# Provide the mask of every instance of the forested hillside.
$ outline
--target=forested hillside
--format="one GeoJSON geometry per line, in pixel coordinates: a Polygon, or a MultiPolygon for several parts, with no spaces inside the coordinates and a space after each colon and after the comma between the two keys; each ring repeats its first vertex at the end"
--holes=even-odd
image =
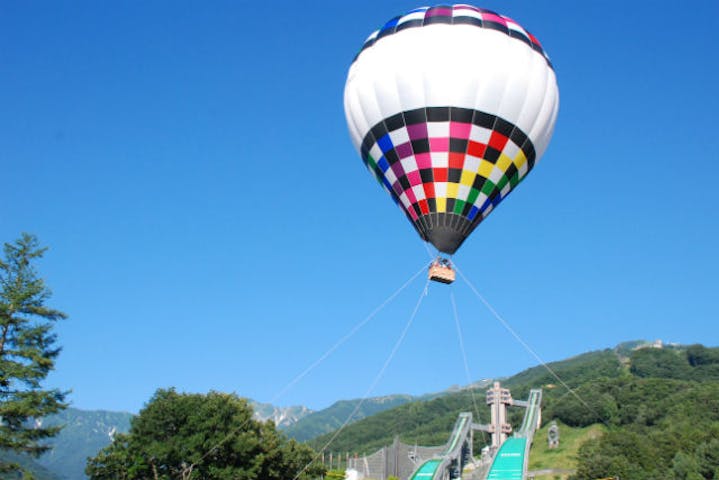
{"type": "Polygon", "coordinates": [[[570,425],[581,426],[601,422],[609,428],[605,435],[585,443],[579,452],[578,468],[575,478],[583,480],[611,476],[629,479],[719,479],[719,349],[695,345],[690,347],[650,348],[633,351],[630,355],[628,373],[619,378],[600,378],[582,385],[577,391],[578,396],[588,404],[588,408],[575,398],[557,399],[547,405],[546,418],[555,417],[570,425]]]}
{"type": "MultiPolygon", "coordinates": [[[[367,418],[347,427],[336,437],[328,449],[340,452],[370,453],[383,446],[390,444],[397,434],[404,443],[423,445],[438,445],[446,442],[458,414],[463,411],[472,411],[476,423],[488,423],[489,412],[485,402],[486,385],[475,388],[447,394],[442,397],[412,402],[367,418]]],[[[574,388],[594,378],[598,374],[617,377],[623,374],[623,369],[618,355],[611,348],[603,351],[586,353],[564,361],[549,363],[550,368],[569,385],[574,388]]],[[[527,396],[531,388],[545,386],[545,396],[552,396],[557,390],[560,396],[566,393],[564,387],[556,386],[557,380],[543,367],[534,367],[502,381],[503,385],[511,388],[514,398],[521,399],[527,396]]],[[[521,421],[524,409],[514,408],[509,411],[510,421],[516,425],[521,421]]],[[[335,433],[331,433],[312,440],[310,444],[317,448],[324,446],[335,433]]]]}
{"type": "MultiPolygon", "coordinates": [[[[85,478],[84,470],[87,457],[94,455],[102,448],[108,445],[115,434],[128,432],[132,414],[120,412],[96,411],[84,411],[73,408],[69,408],[57,414],[46,418],[42,422],[47,426],[64,426],[57,436],[47,443],[52,446],[50,450],[37,458],[20,455],[12,456],[13,460],[31,471],[37,480],[62,478],[74,480],[85,478]]],[[[10,461],[11,454],[7,452],[0,452],[0,459],[10,461]]]]}
{"type": "Polygon", "coordinates": [[[326,409],[309,414],[283,430],[286,435],[299,441],[305,441],[335,430],[347,420],[351,423],[378,413],[412,401],[414,397],[407,395],[392,395],[382,397],[370,398],[363,401],[359,399],[338,401],[326,409]]]}
{"type": "Polygon", "coordinates": [[[481,380],[468,387],[452,386],[443,391],[424,394],[418,398],[410,395],[391,395],[379,397],[373,397],[365,399],[341,400],[327,408],[310,414],[283,430],[288,436],[299,441],[309,441],[319,436],[336,430],[349,420],[349,424],[353,423],[362,419],[413,401],[428,401],[471,389],[483,389],[490,385],[490,380],[481,380]]]}
{"type": "MultiPolygon", "coordinates": [[[[476,411],[472,406],[475,400],[480,414],[479,422],[487,422],[489,413],[484,406],[484,391],[469,390],[447,395],[427,401],[415,401],[369,417],[347,427],[332,441],[329,450],[340,452],[370,453],[392,442],[393,438],[397,435],[406,443],[422,445],[436,445],[445,443],[459,411],[476,411]]],[[[323,448],[335,433],[330,433],[312,440],[308,443],[316,449],[323,448]]]]}
{"type": "MultiPolygon", "coordinates": [[[[41,465],[34,458],[7,451],[0,451],[0,462],[13,463],[20,465],[25,470],[30,473],[35,480],[64,480],[64,478],[58,474],[52,472],[41,465]]],[[[22,472],[10,472],[8,473],[0,473],[0,480],[23,479],[22,472]]]]}
{"type": "Polygon", "coordinates": [[[109,444],[115,434],[128,432],[132,414],[124,412],[92,411],[86,411],[69,408],[44,420],[47,425],[63,425],[62,429],[56,438],[51,441],[52,449],[40,457],[37,462],[49,470],[58,473],[61,477],[69,479],[84,479],[84,468],[86,460],[89,456],[95,455],[98,451],[109,444]]]}
{"type": "MultiPolygon", "coordinates": [[[[542,387],[544,391],[543,423],[555,419],[573,428],[601,425],[597,435],[590,435],[579,451],[574,478],[579,480],[618,476],[623,479],[719,479],[719,348],[707,348],[700,345],[657,348],[636,348],[640,343],[621,345],[614,349],[592,352],[548,365],[562,381],[560,382],[542,366],[529,369],[505,380],[503,384],[511,388],[514,398],[523,399],[531,388],[542,387]],[[562,382],[574,390],[571,394],[562,382]]],[[[483,389],[447,395],[431,401],[413,402],[360,421],[344,429],[331,444],[329,451],[369,453],[391,442],[396,434],[405,444],[436,445],[445,443],[459,411],[479,411],[479,422],[486,422],[488,414],[483,389]]],[[[516,426],[524,413],[518,408],[511,410],[510,420],[516,426]]],[[[316,438],[311,444],[317,448],[324,446],[333,435],[316,438]]],[[[482,443],[481,435],[476,435],[475,443],[482,443]]]]}

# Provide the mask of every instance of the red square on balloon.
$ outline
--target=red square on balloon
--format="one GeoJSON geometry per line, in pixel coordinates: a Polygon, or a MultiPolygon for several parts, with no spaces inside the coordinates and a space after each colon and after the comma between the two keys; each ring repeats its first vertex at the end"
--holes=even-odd
{"type": "Polygon", "coordinates": [[[465,154],[461,153],[450,152],[449,157],[449,168],[459,169],[463,169],[465,154]]]}
{"type": "Polygon", "coordinates": [[[486,146],[485,144],[470,140],[468,144],[467,154],[479,158],[483,158],[484,154],[486,150],[486,146]]]}
{"type": "Polygon", "coordinates": [[[433,171],[434,181],[437,182],[447,182],[448,178],[448,168],[434,168],[433,171]]]}
{"type": "Polygon", "coordinates": [[[432,183],[426,183],[422,186],[424,186],[425,196],[428,198],[435,198],[435,193],[434,184],[432,183]]]}
{"type": "Polygon", "coordinates": [[[503,150],[508,140],[508,138],[497,131],[493,131],[489,141],[489,146],[490,146],[500,152],[503,150]]]}

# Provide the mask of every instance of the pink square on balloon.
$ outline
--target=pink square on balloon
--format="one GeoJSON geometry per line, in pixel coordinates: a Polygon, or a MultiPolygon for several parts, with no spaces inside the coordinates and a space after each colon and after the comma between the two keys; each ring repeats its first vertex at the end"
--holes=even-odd
{"type": "Polygon", "coordinates": [[[449,152],[449,138],[429,138],[430,146],[430,151],[435,152],[449,152]]]}
{"type": "Polygon", "coordinates": [[[437,6],[439,7],[434,7],[429,9],[426,13],[426,17],[441,16],[452,16],[452,11],[450,6],[450,8],[444,7],[445,8],[441,7],[437,6]]]}
{"type": "Polygon", "coordinates": [[[410,187],[409,189],[405,190],[404,194],[405,193],[411,204],[415,204],[417,201],[416,197],[415,197],[414,193],[410,187]]]}
{"type": "Polygon", "coordinates": [[[416,213],[413,208],[408,208],[410,209],[406,209],[410,216],[413,220],[417,220],[418,219],[418,215],[416,213]]]}
{"type": "Polygon", "coordinates": [[[469,139],[471,128],[472,125],[468,123],[450,122],[450,137],[452,138],[465,139],[469,139]]]}
{"type": "Polygon", "coordinates": [[[411,185],[414,186],[421,184],[422,182],[420,174],[418,170],[414,170],[416,171],[408,172],[407,177],[411,185]]]}
{"type": "Polygon", "coordinates": [[[498,23],[504,25],[506,25],[506,21],[501,17],[497,15],[488,13],[484,13],[482,16],[484,21],[489,21],[498,23]]]}
{"type": "Polygon", "coordinates": [[[420,153],[415,155],[415,159],[418,167],[420,169],[426,169],[431,168],[431,155],[428,153],[420,153]]]}

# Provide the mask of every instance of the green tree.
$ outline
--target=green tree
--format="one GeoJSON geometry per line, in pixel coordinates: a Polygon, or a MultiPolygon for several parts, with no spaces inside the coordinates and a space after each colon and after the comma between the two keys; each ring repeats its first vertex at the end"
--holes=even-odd
{"type": "Polygon", "coordinates": [[[672,470],[675,480],[692,480],[703,479],[703,477],[699,474],[696,460],[692,455],[681,452],[677,452],[672,462],[672,470]]]}
{"type": "MultiPolygon", "coordinates": [[[[49,448],[43,441],[57,434],[61,427],[43,427],[33,420],[58,412],[67,406],[64,402],[66,393],[57,389],[43,389],[42,382],[53,368],[60,349],[56,344],[56,336],[52,330],[55,321],[66,318],[66,314],[45,306],[51,294],[43,280],[39,278],[33,264],[45,254],[46,248],[40,248],[35,235],[23,234],[16,242],[4,244],[4,258],[0,259],[0,450],[6,450],[38,456],[49,448]]],[[[19,469],[17,464],[0,462],[0,471],[10,471],[19,469]]]]}
{"type": "Polygon", "coordinates": [[[579,461],[576,472],[571,478],[575,480],[590,480],[617,476],[622,479],[633,480],[656,480],[666,478],[668,468],[663,465],[651,440],[644,435],[625,430],[617,430],[608,432],[599,438],[589,440],[579,448],[579,461]]]}
{"type": "Polygon", "coordinates": [[[708,365],[719,364],[719,348],[708,348],[699,344],[698,344],[688,346],[686,352],[688,363],[694,367],[708,365]]]}
{"type": "Polygon", "coordinates": [[[706,479],[717,479],[716,473],[719,468],[719,440],[713,439],[708,442],[702,444],[697,448],[695,456],[696,457],[699,473],[706,479]]]}
{"type": "Polygon", "coordinates": [[[160,389],[132,422],[129,434],[117,436],[114,442],[88,461],[86,473],[93,480],[133,480],[137,479],[176,480],[204,479],[281,480],[314,478],[324,473],[324,467],[313,461],[316,456],[310,448],[287,438],[278,432],[272,422],[260,422],[253,419],[253,412],[245,400],[234,395],[212,392],[206,395],[177,393],[174,389],[160,389]]]}
{"type": "Polygon", "coordinates": [[[676,350],[669,349],[645,348],[636,351],[632,353],[630,370],[635,376],[645,378],[653,377],[679,379],[688,379],[691,375],[691,367],[685,354],[676,350]]]}

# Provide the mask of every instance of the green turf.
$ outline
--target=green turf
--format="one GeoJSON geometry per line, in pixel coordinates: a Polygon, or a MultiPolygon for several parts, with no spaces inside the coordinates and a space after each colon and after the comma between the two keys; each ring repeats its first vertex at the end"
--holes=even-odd
{"type": "MultiPolygon", "coordinates": [[[[530,471],[549,469],[574,470],[576,468],[577,454],[580,447],[586,440],[600,436],[604,431],[604,426],[597,424],[582,428],[572,428],[558,422],[560,437],[559,447],[552,449],[548,449],[547,435],[549,423],[535,433],[533,444],[530,451],[529,466],[530,471]]],[[[560,475],[562,479],[568,475],[560,475]]],[[[557,476],[550,473],[550,477],[557,476]]]]}

